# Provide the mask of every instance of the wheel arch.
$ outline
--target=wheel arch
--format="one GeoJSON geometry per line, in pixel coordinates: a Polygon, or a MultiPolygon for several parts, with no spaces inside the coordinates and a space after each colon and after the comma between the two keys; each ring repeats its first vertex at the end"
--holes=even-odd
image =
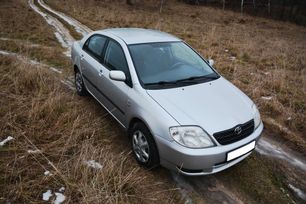
{"type": "Polygon", "coordinates": [[[73,68],[75,73],[78,71],[80,71],[78,66],[75,64],[74,64],[73,68]]]}
{"type": "Polygon", "coordinates": [[[146,122],[143,121],[145,120],[143,120],[138,117],[134,117],[129,121],[128,126],[128,130],[127,128],[129,134],[131,130],[134,125],[135,124],[139,122],[145,124],[148,129],[149,129],[152,135],[152,132],[150,128],[146,122]]]}
{"type": "Polygon", "coordinates": [[[131,140],[132,131],[131,133],[132,130],[132,127],[137,123],[141,123],[145,125],[149,131],[152,136],[152,139],[154,143],[155,149],[156,147],[157,153],[158,165],[160,165],[160,153],[159,148],[154,135],[151,129],[150,130],[150,126],[142,119],[138,117],[134,117],[130,120],[128,128],[128,136],[131,140]]]}
{"type": "Polygon", "coordinates": [[[134,125],[134,124],[138,123],[142,123],[147,127],[153,138],[152,138],[154,141],[157,148],[158,151],[158,149],[154,134],[152,130],[148,124],[147,122],[139,117],[133,117],[130,121],[128,127],[128,135],[130,135],[132,128],[134,125]]]}

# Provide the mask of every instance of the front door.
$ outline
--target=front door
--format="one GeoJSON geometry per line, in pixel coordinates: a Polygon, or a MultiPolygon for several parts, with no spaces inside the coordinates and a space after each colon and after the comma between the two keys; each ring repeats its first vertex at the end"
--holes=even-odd
{"type": "Polygon", "coordinates": [[[129,92],[131,88],[131,79],[129,70],[125,55],[122,48],[120,44],[111,39],[110,39],[107,45],[104,56],[103,80],[103,83],[100,83],[98,87],[103,92],[105,96],[108,100],[107,107],[121,124],[125,127],[127,123],[126,118],[126,113],[128,97],[129,92]],[[114,81],[109,78],[109,72],[112,70],[120,70],[124,72],[127,78],[126,82],[114,81]]]}

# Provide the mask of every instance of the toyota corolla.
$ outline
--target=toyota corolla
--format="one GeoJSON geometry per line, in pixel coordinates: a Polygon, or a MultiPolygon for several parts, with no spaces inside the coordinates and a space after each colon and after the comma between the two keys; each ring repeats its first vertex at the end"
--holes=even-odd
{"type": "Polygon", "coordinates": [[[116,29],[107,29],[93,32],[73,44],[71,56],[74,69],[76,92],[82,96],[90,94],[111,114],[126,131],[136,160],[144,167],[151,168],[161,165],[172,170],[176,170],[185,175],[202,175],[215,173],[223,170],[245,159],[254,149],[263,130],[263,126],[258,109],[252,100],[231,83],[224,78],[214,69],[212,60],[206,60],[201,56],[185,42],[178,38],[169,34],[154,30],[130,28],[120,28],[116,29]]]}

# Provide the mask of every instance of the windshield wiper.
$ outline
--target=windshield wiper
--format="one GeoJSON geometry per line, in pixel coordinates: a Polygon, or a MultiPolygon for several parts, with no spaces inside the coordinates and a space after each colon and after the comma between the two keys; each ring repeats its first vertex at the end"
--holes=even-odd
{"type": "Polygon", "coordinates": [[[151,85],[155,86],[158,85],[156,86],[171,85],[175,85],[181,83],[186,83],[190,84],[190,83],[192,84],[197,83],[197,80],[207,79],[210,80],[218,79],[220,77],[217,75],[213,75],[215,76],[195,76],[184,79],[177,80],[173,81],[161,81],[149,83],[145,83],[144,85],[147,86],[153,86],[151,85]]]}
{"type": "Polygon", "coordinates": [[[215,80],[213,79],[217,79],[220,77],[217,75],[213,75],[215,76],[194,76],[187,78],[178,80],[175,82],[191,82],[197,80],[208,79],[215,80]]]}
{"type": "Polygon", "coordinates": [[[178,83],[175,81],[157,81],[159,82],[147,83],[143,84],[147,86],[148,85],[170,85],[178,83]]]}

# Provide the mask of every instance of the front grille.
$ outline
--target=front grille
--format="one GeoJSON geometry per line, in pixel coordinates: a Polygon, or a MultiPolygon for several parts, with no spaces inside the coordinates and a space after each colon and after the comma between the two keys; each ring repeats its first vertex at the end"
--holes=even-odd
{"type": "Polygon", "coordinates": [[[242,139],[245,138],[253,133],[254,129],[254,121],[253,119],[243,124],[238,125],[230,129],[215,133],[213,135],[218,142],[223,145],[225,145],[233,143],[242,139]],[[241,127],[241,131],[238,135],[235,131],[235,130],[239,125],[241,127]]]}

